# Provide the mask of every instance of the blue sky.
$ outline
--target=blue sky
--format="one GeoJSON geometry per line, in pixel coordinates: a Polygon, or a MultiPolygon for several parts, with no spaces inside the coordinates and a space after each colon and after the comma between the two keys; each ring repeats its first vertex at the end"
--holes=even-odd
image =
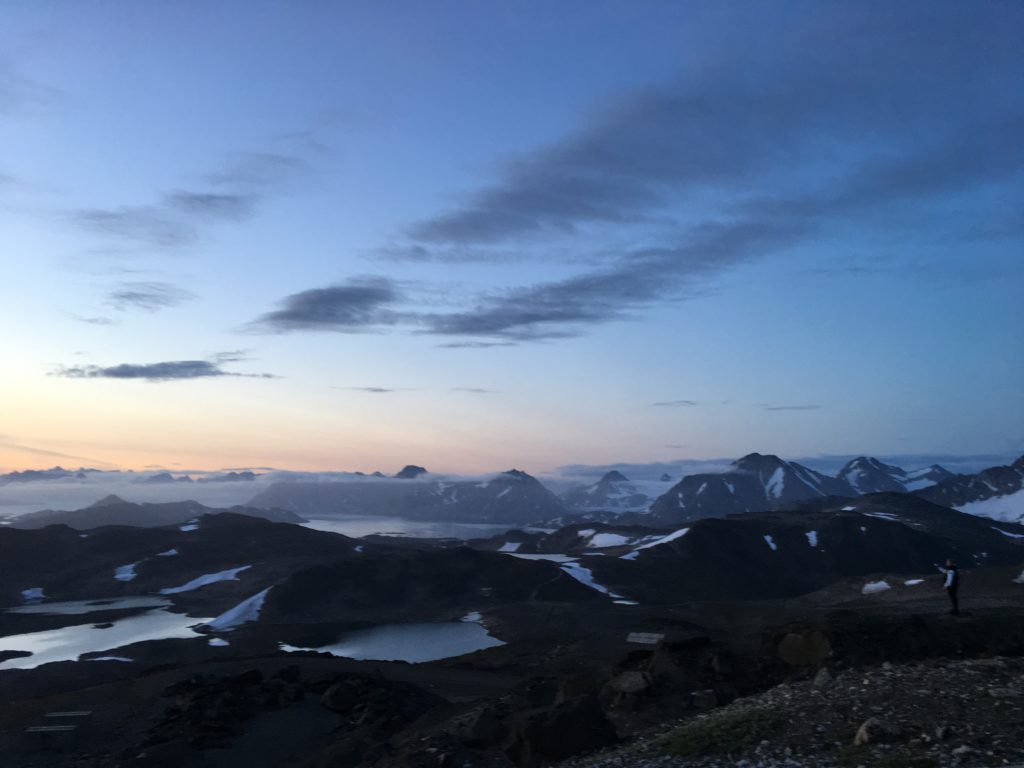
{"type": "Polygon", "coordinates": [[[791,3],[103,3],[3,3],[0,30],[0,311],[7,329],[0,393],[0,469],[82,463],[121,468],[271,466],[293,469],[390,469],[412,460],[446,472],[708,458],[762,451],[789,456],[1024,451],[1024,308],[1024,147],[1024,8],[1011,2],[791,3]]]}

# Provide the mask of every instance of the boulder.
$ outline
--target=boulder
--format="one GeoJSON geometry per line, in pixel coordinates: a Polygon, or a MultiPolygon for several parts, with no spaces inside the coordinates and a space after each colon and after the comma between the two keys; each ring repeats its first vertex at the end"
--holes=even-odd
{"type": "Polygon", "coordinates": [[[901,734],[899,727],[888,721],[876,717],[872,717],[865,721],[856,732],[853,743],[858,746],[896,741],[901,734]]]}
{"type": "Polygon", "coordinates": [[[620,673],[607,682],[602,689],[600,696],[603,703],[612,708],[632,710],[636,708],[640,700],[649,692],[652,685],[652,678],[644,672],[637,670],[631,670],[620,673]]]}
{"type": "Polygon", "coordinates": [[[605,714],[596,695],[586,695],[562,702],[553,706],[520,714],[510,722],[511,735],[505,747],[505,753],[512,762],[521,768],[534,768],[553,761],[565,759],[575,755],[593,751],[615,743],[617,736],[616,730],[605,714]]]}
{"type": "Polygon", "coordinates": [[[832,646],[827,636],[819,630],[806,630],[800,633],[789,633],[784,636],[777,646],[777,654],[780,659],[791,666],[819,666],[832,654],[832,646]]]}

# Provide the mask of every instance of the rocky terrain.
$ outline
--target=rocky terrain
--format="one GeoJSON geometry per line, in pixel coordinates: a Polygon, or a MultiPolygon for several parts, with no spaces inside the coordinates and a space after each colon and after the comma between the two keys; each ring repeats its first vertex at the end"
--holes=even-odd
{"type": "MultiPolygon", "coordinates": [[[[62,524],[35,529],[0,528],[0,602],[13,608],[0,613],[0,751],[20,767],[219,766],[410,768],[437,766],[537,768],[595,753],[585,765],[808,765],[893,768],[1000,765],[1019,758],[1024,742],[1020,707],[1024,645],[1024,526],[960,512],[895,491],[850,498],[817,495],[778,510],[696,520],[678,527],[577,523],[549,532],[516,530],[469,542],[345,536],[225,511],[159,527],[107,526],[81,531],[62,524]],[[418,632],[395,659],[424,642],[426,628],[465,629],[489,641],[410,663],[338,649],[384,627],[418,632]],[[14,638],[71,628],[101,636],[89,651],[32,667],[43,648],[14,638]],[[92,711],[71,735],[44,744],[25,732],[52,712],[92,711]],[[961,560],[963,617],[951,617],[934,563],[951,556],[961,560]],[[121,635],[124,624],[155,619],[175,624],[174,635],[121,635]],[[75,613],[47,613],[47,607],[68,600],[92,601],[75,613]]],[[[484,499],[505,498],[534,479],[511,473],[475,487],[484,499]]],[[[428,482],[391,479],[421,494],[428,482]]]]}
{"type": "Polygon", "coordinates": [[[860,765],[893,768],[938,768],[948,766],[997,766],[1024,762],[1024,740],[1020,737],[1024,718],[1024,659],[997,657],[964,660],[930,659],[922,662],[833,671],[823,665],[811,680],[782,684],[704,714],[659,727],[618,748],[559,764],[564,768],[603,768],[659,766],[666,768],[736,766],[820,766],[824,768],[847,768],[860,765]]]}

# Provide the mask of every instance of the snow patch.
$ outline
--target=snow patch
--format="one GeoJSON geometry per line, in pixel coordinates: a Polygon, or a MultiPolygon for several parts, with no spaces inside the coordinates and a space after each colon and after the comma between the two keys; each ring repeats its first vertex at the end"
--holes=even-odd
{"type": "Polygon", "coordinates": [[[1018,534],[1006,531],[993,526],[992,529],[1008,537],[1015,539],[1024,539],[1024,534],[1018,534]]]}
{"type": "Polygon", "coordinates": [[[778,548],[771,535],[766,533],[763,537],[765,542],[770,547],[772,551],[777,551],[778,548]]]}
{"type": "Polygon", "coordinates": [[[179,531],[186,532],[190,532],[198,530],[198,524],[194,523],[189,523],[179,527],[179,531]]]}
{"type": "Polygon", "coordinates": [[[636,559],[639,555],[639,550],[634,550],[622,556],[618,559],[629,560],[631,561],[636,559]]]}
{"type": "Polygon", "coordinates": [[[891,589],[891,586],[884,580],[874,582],[869,582],[864,585],[861,591],[864,595],[879,593],[891,589]]]}
{"type": "Polygon", "coordinates": [[[1024,571],[1022,571],[1022,573],[1017,577],[1013,580],[1015,584],[1016,583],[1024,584],[1024,571]]]}
{"type": "Polygon", "coordinates": [[[623,535],[612,533],[598,533],[591,538],[587,545],[588,547],[599,548],[618,546],[622,546],[630,543],[631,539],[623,535]]]}
{"type": "Polygon", "coordinates": [[[915,586],[920,584],[924,582],[924,579],[916,578],[918,579],[910,579],[905,581],[904,584],[907,586],[915,586]]]}
{"type": "Polygon", "coordinates": [[[647,549],[665,544],[680,538],[688,533],[691,528],[687,527],[676,531],[665,536],[661,537],[637,547],[636,549],[639,550],[647,549]]]}
{"type": "Polygon", "coordinates": [[[213,637],[208,641],[208,645],[215,647],[225,647],[231,645],[228,641],[218,637],[213,637]]]}
{"type": "Polygon", "coordinates": [[[861,514],[867,516],[888,521],[900,521],[900,518],[896,515],[891,513],[877,512],[861,512],[861,514]]]}
{"type": "Polygon", "coordinates": [[[219,572],[200,576],[178,587],[166,588],[160,590],[160,594],[175,594],[192,591],[207,585],[223,581],[234,580],[238,580],[238,574],[252,567],[248,565],[219,572]]]}
{"type": "Polygon", "coordinates": [[[471,611],[461,618],[460,621],[465,622],[474,623],[478,623],[482,620],[483,616],[481,612],[477,611],[471,611]]]}
{"type": "Polygon", "coordinates": [[[778,467],[773,474],[766,485],[766,489],[769,496],[776,499],[780,498],[783,491],[785,479],[785,472],[784,467],[778,467]]]}
{"type": "Polygon", "coordinates": [[[217,631],[231,631],[242,624],[258,620],[264,601],[271,588],[270,586],[235,606],[206,624],[208,628],[217,631]]]}
{"type": "Polygon", "coordinates": [[[24,602],[33,602],[40,601],[45,599],[44,588],[40,587],[33,587],[21,591],[21,595],[24,602]]]}
{"type": "Polygon", "coordinates": [[[818,544],[818,535],[816,531],[812,530],[805,533],[809,545],[813,548],[817,548],[818,544]]]}
{"type": "Polygon", "coordinates": [[[508,553],[517,552],[521,546],[521,542],[506,542],[497,550],[500,552],[504,552],[508,553]]]}
{"type": "Polygon", "coordinates": [[[131,658],[118,656],[103,656],[101,657],[93,657],[85,659],[85,661],[89,661],[98,662],[103,661],[126,662],[130,662],[128,663],[135,661],[131,658]]]}
{"type": "Polygon", "coordinates": [[[157,556],[162,557],[166,557],[177,556],[179,553],[177,549],[173,549],[173,548],[157,554],[157,556]]]}
{"type": "Polygon", "coordinates": [[[117,567],[114,572],[114,578],[119,581],[126,582],[134,580],[137,575],[135,568],[141,561],[117,567]]]}
{"type": "Polygon", "coordinates": [[[959,511],[1004,522],[1024,522],[1024,488],[1014,493],[1001,496],[997,496],[956,507],[959,511]]]}
{"type": "Polygon", "coordinates": [[[576,562],[568,563],[562,565],[562,570],[581,583],[599,592],[613,598],[622,599],[622,595],[617,595],[595,581],[592,573],[589,569],[576,562]]]}

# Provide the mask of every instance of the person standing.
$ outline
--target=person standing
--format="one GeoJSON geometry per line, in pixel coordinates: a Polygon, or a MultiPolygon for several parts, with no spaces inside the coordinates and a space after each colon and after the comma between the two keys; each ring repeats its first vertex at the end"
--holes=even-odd
{"type": "Polygon", "coordinates": [[[958,589],[959,587],[959,575],[956,563],[951,559],[947,559],[945,566],[938,566],[939,571],[945,575],[944,587],[951,602],[951,608],[950,613],[953,615],[959,615],[958,589]]]}

